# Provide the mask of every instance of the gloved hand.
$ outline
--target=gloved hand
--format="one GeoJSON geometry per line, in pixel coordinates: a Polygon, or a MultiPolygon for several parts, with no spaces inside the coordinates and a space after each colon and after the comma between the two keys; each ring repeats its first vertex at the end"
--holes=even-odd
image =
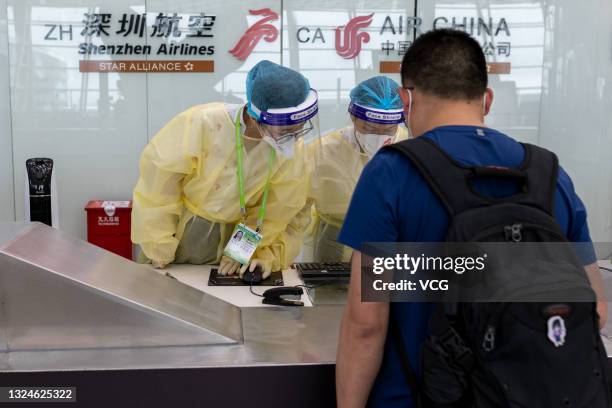
{"type": "Polygon", "coordinates": [[[160,261],[158,261],[152,260],[152,264],[153,268],[158,269],[164,269],[167,265],[164,263],[160,261]]]}
{"type": "Polygon", "coordinates": [[[261,259],[254,258],[247,264],[243,265],[240,269],[240,277],[242,278],[247,269],[251,272],[253,272],[257,266],[260,266],[262,270],[262,279],[265,279],[270,276],[271,272],[272,272],[271,267],[271,261],[265,261],[261,259]]]}
{"type": "Polygon", "coordinates": [[[235,273],[237,273],[241,265],[240,263],[236,261],[231,258],[224,256],[221,258],[220,265],[218,271],[219,275],[232,275],[235,273]]]}

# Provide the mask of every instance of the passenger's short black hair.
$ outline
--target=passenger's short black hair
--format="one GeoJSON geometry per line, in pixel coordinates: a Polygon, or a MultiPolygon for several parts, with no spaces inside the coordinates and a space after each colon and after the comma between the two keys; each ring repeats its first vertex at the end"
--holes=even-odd
{"type": "Polygon", "coordinates": [[[479,98],[485,93],[488,83],[487,66],[484,54],[478,42],[465,32],[452,29],[436,29],[420,35],[409,48],[403,58],[401,66],[401,77],[403,85],[408,81],[417,88],[427,93],[444,99],[461,100],[471,100],[479,98]]]}

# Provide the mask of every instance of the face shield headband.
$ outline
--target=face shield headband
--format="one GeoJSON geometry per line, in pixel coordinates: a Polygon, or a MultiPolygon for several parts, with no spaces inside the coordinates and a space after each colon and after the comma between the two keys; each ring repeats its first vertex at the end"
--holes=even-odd
{"type": "Polygon", "coordinates": [[[309,120],[318,114],[318,97],[317,93],[314,89],[310,89],[310,91],[304,102],[294,107],[271,109],[265,111],[261,111],[255,106],[251,104],[250,107],[250,112],[253,113],[260,124],[272,126],[291,126],[300,124],[309,120]]]}
{"type": "Polygon", "coordinates": [[[386,125],[401,124],[404,120],[403,108],[386,110],[365,107],[357,104],[351,101],[348,108],[348,112],[357,118],[361,119],[368,122],[386,125]]]}

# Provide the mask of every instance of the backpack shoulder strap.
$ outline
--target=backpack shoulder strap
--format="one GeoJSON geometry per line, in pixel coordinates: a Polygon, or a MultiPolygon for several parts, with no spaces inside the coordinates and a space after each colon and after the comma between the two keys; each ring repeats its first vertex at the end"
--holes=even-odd
{"type": "Polygon", "coordinates": [[[539,208],[552,216],[558,171],[558,161],[556,156],[548,150],[529,144],[522,144],[525,150],[525,156],[520,166],[516,169],[490,166],[466,166],[457,162],[432,141],[426,138],[418,138],[385,146],[385,149],[393,149],[408,157],[424,178],[434,193],[440,200],[448,214],[452,217],[468,209],[502,203],[516,203],[539,208]],[[507,197],[499,198],[488,197],[478,193],[470,186],[471,179],[484,176],[499,177],[508,177],[523,180],[523,189],[518,193],[507,197]]]}
{"type": "Polygon", "coordinates": [[[526,173],[527,182],[526,195],[517,201],[523,204],[533,206],[541,209],[550,215],[553,215],[554,209],[554,200],[557,187],[559,168],[558,158],[554,153],[541,147],[526,143],[522,143],[525,150],[525,160],[522,166],[522,170],[526,173]]]}
{"type": "Polygon", "coordinates": [[[473,193],[468,184],[468,178],[472,173],[471,168],[457,163],[433,142],[425,138],[416,138],[385,146],[384,149],[392,149],[400,152],[406,156],[418,170],[434,193],[442,203],[448,214],[452,217],[468,209],[488,204],[486,199],[473,193]]]}

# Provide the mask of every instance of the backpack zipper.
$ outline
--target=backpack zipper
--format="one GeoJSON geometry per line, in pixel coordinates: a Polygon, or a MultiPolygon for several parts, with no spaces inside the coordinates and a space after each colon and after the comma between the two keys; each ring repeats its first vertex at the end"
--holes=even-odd
{"type": "MultiPolygon", "coordinates": [[[[558,231],[539,225],[530,223],[521,223],[522,227],[521,231],[528,229],[536,228],[540,230],[548,232],[553,235],[562,240],[561,242],[566,241],[568,239],[558,231]]],[[[483,238],[493,235],[499,235],[501,225],[497,225],[486,229],[479,234],[475,236],[468,241],[463,242],[487,242],[485,241],[479,241],[483,238]]],[[[505,226],[504,227],[504,234],[505,232],[505,226]]]]}
{"type": "Polygon", "coordinates": [[[504,229],[506,240],[509,241],[519,242],[522,241],[522,235],[521,231],[523,227],[524,226],[520,223],[514,223],[516,224],[508,225],[504,226],[504,229]]]}
{"type": "Polygon", "coordinates": [[[483,337],[482,346],[485,352],[489,352],[493,350],[495,347],[495,327],[488,325],[486,329],[483,337]]]}

